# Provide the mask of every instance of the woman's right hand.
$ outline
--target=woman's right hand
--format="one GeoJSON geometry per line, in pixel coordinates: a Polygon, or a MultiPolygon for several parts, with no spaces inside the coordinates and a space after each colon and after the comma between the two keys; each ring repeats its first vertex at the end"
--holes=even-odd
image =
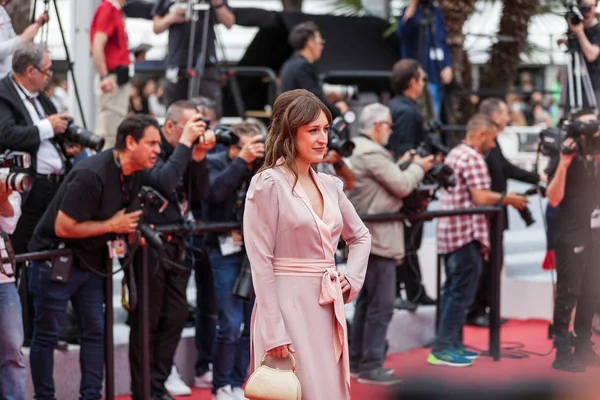
{"type": "Polygon", "coordinates": [[[274,348],[268,351],[267,354],[272,357],[277,358],[287,358],[290,352],[291,353],[295,353],[295,350],[290,343],[286,345],[282,345],[274,348]]]}

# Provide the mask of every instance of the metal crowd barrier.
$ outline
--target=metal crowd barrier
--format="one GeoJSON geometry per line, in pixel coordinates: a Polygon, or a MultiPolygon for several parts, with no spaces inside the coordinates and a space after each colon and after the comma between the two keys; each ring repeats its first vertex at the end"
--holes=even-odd
{"type": "MultiPolygon", "coordinates": [[[[141,317],[142,365],[146,366],[142,372],[142,380],[144,387],[143,398],[150,398],[149,327],[148,287],[149,277],[147,265],[148,255],[148,246],[143,246],[140,250],[142,254],[142,263],[143,267],[140,274],[141,281],[137,287],[141,287],[141,297],[138,305],[142,310],[141,317]]],[[[114,346],[113,327],[114,323],[113,296],[113,282],[112,275],[105,282],[105,332],[105,399],[114,400],[115,396],[114,373],[114,346]]],[[[430,211],[416,215],[408,215],[400,213],[390,213],[360,216],[364,222],[380,222],[410,220],[415,221],[430,221],[436,218],[453,216],[479,214],[492,215],[496,218],[501,218],[501,206],[488,206],[459,210],[430,211]]],[[[500,278],[501,264],[499,258],[491,259],[492,283],[490,322],[489,352],[495,361],[500,361],[500,278]]],[[[184,225],[177,224],[156,226],[155,230],[166,235],[184,232],[197,235],[207,232],[222,232],[241,227],[239,223],[193,223],[184,225]]],[[[46,260],[54,257],[71,255],[72,251],[68,249],[63,249],[21,254],[16,256],[16,262],[21,262],[37,260],[46,260]]],[[[437,272],[437,310],[439,319],[439,307],[441,299],[441,272],[442,256],[438,255],[437,272]]],[[[112,259],[107,259],[106,271],[113,271],[112,259]]],[[[501,234],[502,224],[495,223],[496,233],[501,234]]],[[[501,248],[497,248],[495,254],[501,254],[501,248]]],[[[499,241],[495,246],[501,246],[499,241]]]]}

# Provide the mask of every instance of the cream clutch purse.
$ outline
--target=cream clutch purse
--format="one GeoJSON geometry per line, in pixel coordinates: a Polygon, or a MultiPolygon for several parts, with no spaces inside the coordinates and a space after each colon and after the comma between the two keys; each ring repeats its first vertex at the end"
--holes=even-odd
{"type": "Polygon", "coordinates": [[[289,354],[292,364],[292,370],[279,370],[265,365],[267,354],[265,354],[262,360],[260,367],[253,372],[246,383],[244,392],[246,397],[251,400],[301,400],[302,394],[300,382],[295,372],[295,359],[292,354],[289,354]]]}

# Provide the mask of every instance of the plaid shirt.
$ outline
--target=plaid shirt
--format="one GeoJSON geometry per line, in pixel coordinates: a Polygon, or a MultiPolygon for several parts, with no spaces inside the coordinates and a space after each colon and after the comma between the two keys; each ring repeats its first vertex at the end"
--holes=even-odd
{"type": "MultiPolygon", "coordinates": [[[[457,146],[453,148],[445,159],[445,163],[453,168],[457,186],[443,192],[441,199],[441,210],[469,209],[476,206],[469,191],[476,189],[490,190],[491,180],[484,156],[476,149],[464,141],[457,146]]],[[[439,218],[438,226],[438,253],[445,254],[455,251],[474,240],[480,241],[482,248],[485,258],[489,253],[490,248],[489,237],[489,229],[487,216],[480,214],[439,218]]]]}

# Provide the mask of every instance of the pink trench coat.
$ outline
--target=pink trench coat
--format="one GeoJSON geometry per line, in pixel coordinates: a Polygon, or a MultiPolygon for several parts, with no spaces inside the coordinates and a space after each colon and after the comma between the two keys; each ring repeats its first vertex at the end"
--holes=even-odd
{"type": "Polygon", "coordinates": [[[371,238],[369,232],[342,190],[342,183],[335,177],[311,171],[324,200],[324,212],[322,220],[316,215],[301,185],[297,183],[292,193],[293,174],[282,166],[260,172],[253,178],[248,190],[244,215],[244,240],[251,266],[256,298],[251,325],[251,370],[258,368],[265,352],[280,345],[292,343],[296,351],[297,372],[303,391],[303,400],[341,400],[350,398],[350,384],[347,328],[344,311],[344,302],[351,302],[358,294],[364,281],[370,249],[371,238]],[[351,286],[350,294],[342,295],[333,255],[341,235],[350,248],[346,275],[351,286]]]}

